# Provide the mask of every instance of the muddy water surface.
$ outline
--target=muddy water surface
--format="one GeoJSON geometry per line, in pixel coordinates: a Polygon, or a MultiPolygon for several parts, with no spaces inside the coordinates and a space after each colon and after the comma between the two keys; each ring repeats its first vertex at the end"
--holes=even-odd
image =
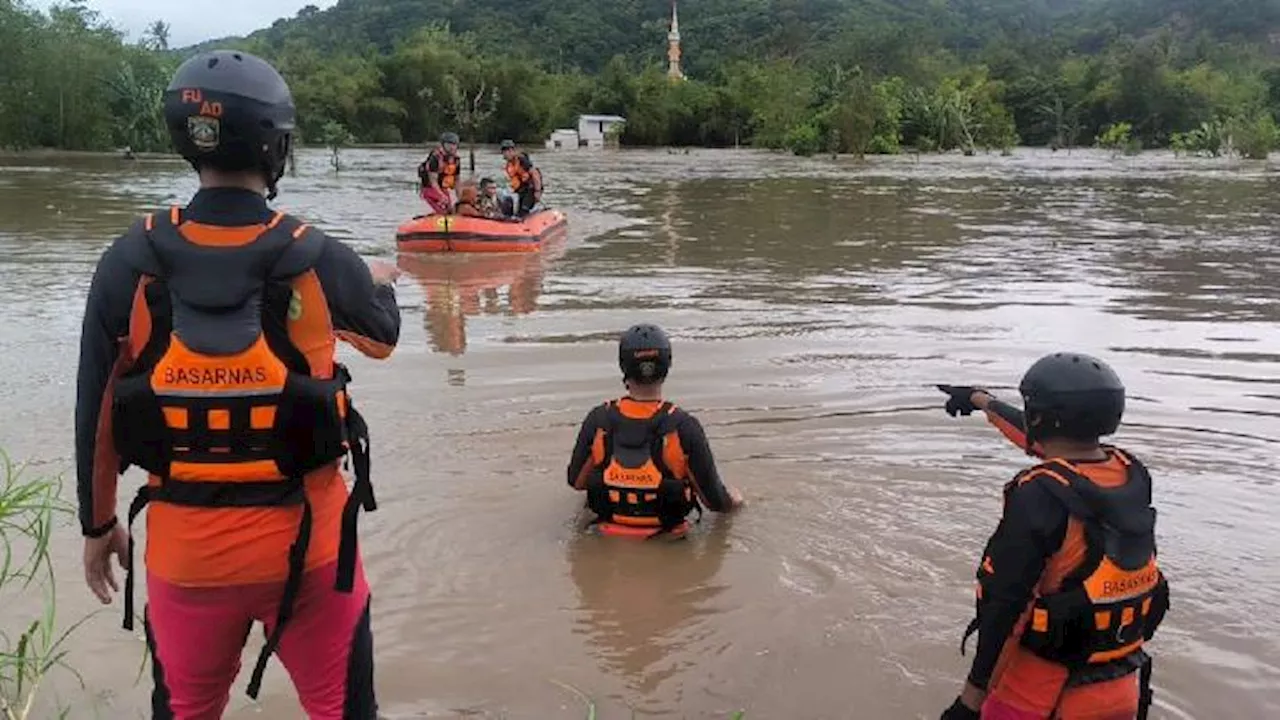
{"type": "MultiPolygon", "coordinates": [[[[285,181],[280,203],[372,255],[401,263],[402,344],[391,360],[375,364],[347,351],[363,412],[371,423],[380,509],[362,522],[374,600],[379,693],[387,717],[580,718],[585,708],[568,685],[593,697],[601,717],[720,718],[741,707],[763,719],[932,718],[950,702],[968,668],[957,643],[970,614],[972,565],[997,517],[1000,485],[1027,460],[980,420],[947,418],[934,382],[980,382],[1010,395],[1019,375],[1039,355],[1065,347],[1096,353],[1113,363],[1131,390],[1127,422],[1116,440],[1148,461],[1155,475],[1162,559],[1174,586],[1174,608],[1156,644],[1157,718],[1264,718],[1280,716],[1280,534],[1274,464],[1280,449],[1280,254],[1273,231],[1280,189],[1268,166],[1025,151],[1011,157],[811,161],[744,152],[541,153],[550,200],[572,218],[568,238],[537,257],[395,258],[394,226],[420,209],[409,180],[418,159],[410,151],[352,151],[336,176],[323,153],[302,155],[297,178],[285,181]],[[643,319],[666,326],[677,341],[670,396],[703,418],[723,473],[752,503],[733,518],[708,516],[688,543],[654,546],[580,535],[579,497],[564,488],[564,468],[578,422],[590,406],[619,392],[613,341],[619,329],[643,319]]],[[[28,158],[0,162],[0,364],[1,444],[39,472],[71,472],[74,372],[84,297],[97,255],[140,209],[184,200],[194,188],[186,167],[177,162],[28,158]]],[[[77,717],[143,717],[150,682],[136,682],[143,644],[119,629],[118,602],[72,637],[72,659],[88,689],[60,675],[51,686],[77,717]]],[[[56,554],[64,623],[97,609],[81,582],[77,531],[61,529],[56,554]]],[[[238,681],[229,717],[299,717],[286,674],[273,662],[260,709],[249,705],[238,681]]],[[[5,630],[35,608],[28,602],[5,607],[5,630]]],[[[482,172],[500,173],[497,155],[482,157],[482,172]]]]}

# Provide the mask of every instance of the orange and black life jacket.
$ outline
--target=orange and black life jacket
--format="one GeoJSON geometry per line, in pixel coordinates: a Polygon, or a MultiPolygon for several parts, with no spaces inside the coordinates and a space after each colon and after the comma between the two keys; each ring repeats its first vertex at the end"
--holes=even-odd
{"type": "MultiPolygon", "coordinates": [[[[1063,578],[1058,591],[1034,597],[1019,643],[1034,655],[1069,668],[1072,686],[1114,679],[1140,668],[1146,672],[1150,664],[1142,646],[1153,637],[1168,608],[1168,585],[1157,563],[1155,534],[1156,511],[1151,505],[1151,477],[1139,460],[1116,448],[1106,448],[1126,466],[1127,481],[1112,489],[1098,485],[1065,460],[1053,459],[1023,471],[1006,488],[1006,497],[1019,483],[1040,482],[1083,527],[1084,560],[1063,578]]],[[[978,569],[978,615],[983,614],[982,583],[990,571],[985,562],[978,569]]],[[[976,617],[964,634],[966,639],[979,627],[980,619],[976,617]]]]}
{"type": "Polygon", "coordinates": [[[448,154],[442,147],[437,147],[431,151],[426,161],[419,165],[418,172],[421,185],[425,188],[429,186],[430,165],[432,158],[437,159],[439,164],[439,184],[442,190],[449,190],[455,187],[460,170],[460,159],[458,155],[448,154]]]}
{"type": "MultiPolygon", "coordinates": [[[[129,526],[149,501],[208,508],[302,506],[298,535],[290,551],[288,570],[277,623],[256,666],[249,694],[255,696],[268,658],[275,651],[301,582],[313,522],[304,486],[304,476],[351,454],[355,479],[344,515],[339,548],[337,590],[350,593],[354,578],[357,512],[377,508],[370,483],[367,427],[348,397],[349,372],[340,363],[317,369],[291,339],[286,322],[301,310],[291,281],[311,269],[323,247],[320,237],[307,238],[307,226],[279,212],[258,236],[243,243],[229,235],[196,242],[183,235],[179,207],[147,217],[133,228],[144,248],[137,263],[142,278],[135,296],[128,341],[134,352],[129,369],[117,380],[111,407],[113,440],[124,469],[135,464],[153,476],[132,501],[128,515],[129,526]]],[[[124,628],[132,629],[132,570],[126,576],[124,628]]]]}
{"type": "Polygon", "coordinates": [[[522,187],[531,186],[531,171],[524,168],[521,163],[521,159],[528,159],[527,153],[520,153],[507,162],[505,170],[510,182],[510,186],[513,191],[520,191],[522,187]]]}
{"type": "Polygon", "coordinates": [[[592,524],[606,522],[635,527],[654,528],[654,536],[670,532],[681,525],[691,511],[703,512],[688,479],[674,477],[663,456],[668,437],[677,432],[684,415],[671,402],[664,402],[651,417],[642,419],[626,417],[618,407],[617,400],[608,403],[603,431],[604,451],[603,460],[587,481],[588,506],[597,516],[592,524]]]}
{"type": "Polygon", "coordinates": [[[440,177],[439,182],[442,189],[449,190],[455,187],[460,168],[460,158],[456,155],[448,154],[442,148],[438,148],[434,151],[440,161],[440,177]]]}

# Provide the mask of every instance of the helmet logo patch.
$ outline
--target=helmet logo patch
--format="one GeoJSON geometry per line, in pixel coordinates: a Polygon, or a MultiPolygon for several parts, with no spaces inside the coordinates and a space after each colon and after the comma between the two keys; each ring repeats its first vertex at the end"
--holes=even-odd
{"type": "Polygon", "coordinates": [[[647,378],[655,377],[657,373],[657,364],[652,361],[646,361],[639,364],[639,372],[642,377],[647,378]]]}
{"type": "Polygon", "coordinates": [[[201,151],[211,151],[219,145],[220,139],[220,122],[216,117],[196,116],[190,116],[187,120],[188,135],[194,145],[201,151]]]}

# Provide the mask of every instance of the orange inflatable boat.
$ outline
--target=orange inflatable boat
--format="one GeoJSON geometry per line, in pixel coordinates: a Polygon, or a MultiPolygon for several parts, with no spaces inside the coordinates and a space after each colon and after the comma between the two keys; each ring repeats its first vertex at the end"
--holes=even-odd
{"type": "Polygon", "coordinates": [[[492,252],[535,252],[540,250],[544,242],[565,232],[568,218],[559,210],[547,209],[518,220],[505,220],[481,218],[467,216],[430,214],[416,217],[397,228],[397,249],[403,252],[458,252],[469,253],[492,252]]]}

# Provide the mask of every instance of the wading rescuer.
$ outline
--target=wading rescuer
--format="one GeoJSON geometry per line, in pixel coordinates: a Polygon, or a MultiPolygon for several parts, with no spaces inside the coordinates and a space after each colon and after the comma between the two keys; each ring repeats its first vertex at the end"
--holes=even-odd
{"type": "Polygon", "coordinates": [[[375,716],[369,593],[356,544],[356,513],[376,507],[370,481],[367,431],[346,390],[350,375],[334,358],[338,337],[371,358],[386,358],[398,341],[400,318],[393,286],[397,270],[380,264],[371,270],[353,250],[302,221],[269,209],[292,142],[296,111],[289,88],[275,69],[259,58],[232,50],[195,55],[178,69],[164,95],[164,117],[177,151],[199,173],[200,189],[187,205],[146,215],[104,251],[93,278],[83,320],[76,415],[78,494],[87,584],[105,605],[118,588],[110,556],[125,566],[125,628],[133,629],[133,548],[128,526],[148,503],[146,557],[148,598],[143,615],[154,675],[153,718],[212,720],[222,716],[252,622],[263,622],[267,640],[248,685],[254,698],[270,654],[278,653],[311,720],[372,720],[375,716]],[[117,476],[132,464],[149,472],[123,523],[116,516],[117,476]],[[349,494],[339,464],[349,454],[354,481],[349,494]]]}
{"type": "Polygon", "coordinates": [[[451,132],[444,132],[440,137],[440,143],[417,168],[421,187],[421,196],[431,207],[435,214],[451,214],[456,199],[454,195],[460,171],[461,162],[457,153],[459,142],[458,134],[451,132]]]}
{"type": "Polygon", "coordinates": [[[1122,720],[1145,719],[1151,702],[1151,659],[1144,650],[1167,611],[1170,590],[1157,564],[1151,477],[1142,463],[1130,453],[1098,441],[1118,430],[1125,404],[1125,390],[1118,376],[1104,362],[1083,354],[1059,353],[1040,358],[1025,374],[1019,388],[1025,404],[1022,412],[975,387],[938,386],[951,396],[945,409],[953,416],[980,410],[1013,442],[1044,461],[1019,473],[1005,488],[1003,514],[977,568],[977,615],[964,634],[978,633],[977,647],[966,685],[941,720],[1122,720]]]}
{"type": "Polygon", "coordinates": [[[543,190],[543,178],[540,170],[534,164],[528,153],[520,150],[512,140],[503,140],[500,146],[502,154],[506,162],[506,171],[510,184],[511,191],[517,196],[512,215],[522,217],[531,213],[541,202],[543,190]]]}
{"type": "Polygon", "coordinates": [[[671,343],[662,329],[650,324],[638,324],[626,330],[619,342],[619,363],[628,395],[593,408],[583,420],[568,468],[567,481],[572,488],[587,492],[587,505],[597,516],[592,522],[604,534],[649,538],[667,535],[682,536],[688,529],[687,515],[703,506],[714,512],[729,512],[743,505],[742,495],[721,482],[705,432],[696,417],[663,400],[662,389],[672,363],[671,343]]]}

